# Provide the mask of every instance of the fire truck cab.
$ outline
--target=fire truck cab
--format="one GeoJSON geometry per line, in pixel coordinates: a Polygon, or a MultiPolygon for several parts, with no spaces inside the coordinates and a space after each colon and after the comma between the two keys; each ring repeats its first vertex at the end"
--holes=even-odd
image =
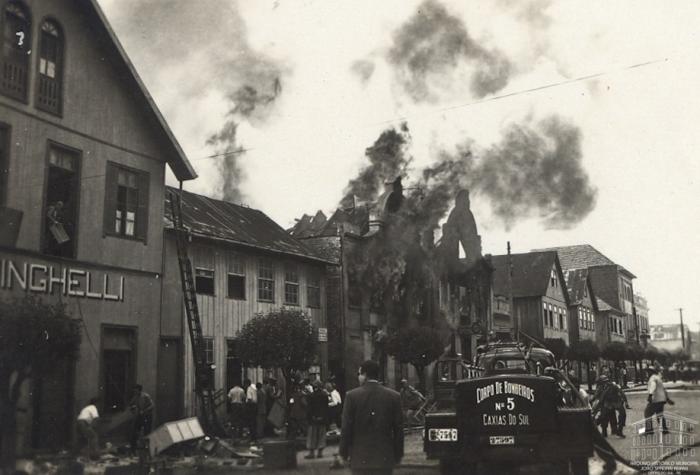
{"type": "Polygon", "coordinates": [[[517,473],[520,466],[545,464],[552,467],[546,471],[558,473],[588,474],[588,458],[593,454],[591,410],[562,373],[556,368],[553,353],[541,348],[526,348],[516,343],[501,343],[484,346],[473,365],[456,355],[441,358],[436,364],[435,395],[437,405],[425,416],[424,449],[428,459],[440,459],[441,473],[517,473]]]}

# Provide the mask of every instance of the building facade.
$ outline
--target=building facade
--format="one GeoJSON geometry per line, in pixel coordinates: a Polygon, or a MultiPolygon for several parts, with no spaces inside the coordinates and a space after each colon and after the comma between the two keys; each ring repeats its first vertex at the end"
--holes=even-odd
{"type": "Polygon", "coordinates": [[[193,415],[197,406],[194,393],[194,366],[183,303],[183,296],[172,224],[170,202],[174,192],[181,197],[182,220],[190,239],[188,253],[192,263],[199,310],[208,361],[211,365],[215,388],[227,391],[247,378],[260,383],[265,375],[260,368],[245,368],[236,347],[236,336],[243,326],[256,316],[284,308],[301,310],[311,319],[317,331],[316,363],[308,372],[328,379],[328,326],[326,306],[326,267],[329,263],[304,244],[291,236],[261,211],[169,187],[166,196],[166,227],[164,257],[165,267],[163,301],[163,337],[174,347],[171,351],[184,357],[184,369],[177,399],[167,394],[158,404],[168,405],[172,420],[176,418],[181,403],[184,414],[193,415]]]}
{"type": "Polygon", "coordinates": [[[10,299],[32,294],[48,302],[62,302],[83,327],[79,359],[74,365],[57,365],[54,374],[26,383],[24,427],[20,429],[21,447],[56,448],[69,441],[76,411],[92,397],[98,396],[105,419],[126,407],[133,383],[140,382],[151,395],[157,392],[161,305],[163,209],[162,201],[166,163],[180,180],[193,179],[196,175],[144,87],[95,1],[0,1],[3,50],[0,95],[0,299],[10,299]]]}
{"type": "Polygon", "coordinates": [[[568,346],[570,342],[569,325],[569,300],[566,284],[556,252],[544,251],[518,254],[492,256],[492,262],[494,269],[494,293],[498,295],[512,296],[512,306],[513,325],[521,331],[542,342],[546,339],[562,339],[568,346]]]}
{"type": "Polygon", "coordinates": [[[688,325],[671,324],[650,325],[650,338],[649,343],[660,350],[666,350],[673,352],[683,350],[689,353],[693,345],[691,332],[688,325]]]}
{"type": "Polygon", "coordinates": [[[597,304],[586,268],[566,272],[565,277],[570,304],[569,309],[569,323],[571,342],[586,340],[596,341],[596,328],[601,325],[599,321],[600,316],[597,310],[597,304]]]}

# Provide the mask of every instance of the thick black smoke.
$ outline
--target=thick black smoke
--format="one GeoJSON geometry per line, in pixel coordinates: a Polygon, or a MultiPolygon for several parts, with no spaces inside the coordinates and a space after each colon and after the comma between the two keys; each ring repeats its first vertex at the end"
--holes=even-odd
{"type": "Polygon", "coordinates": [[[442,84],[449,81],[459,67],[467,63],[473,71],[470,83],[471,92],[478,98],[499,91],[507,85],[511,72],[511,63],[500,51],[486,48],[475,41],[469,34],[462,19],[448,12],[446,8],[435,0],[425,0],[418,8],[415,14],[394,33],[393,44],[387,55],[387,59],[394,68],[397,81],[415,102],[432,101],[437,98],[435,83],[442,84]]]}
{"type": "Polygon", "coordinates": [[[410,157],[407,153],[407,148],[410,143],[410,136],[407,125],[403,123],[399,130],[393,128],[383,131],[373,145],[365,150],[365,155],[369,161],[368,165],[361,169],[357,177],[348,182],[344,195],[352,194],[362,201],[374,201],[383,189],[385,181],[392,181],[399,176],[403,175],[411,161],[410,157]]]}
{"type": "Polygon", "coordinates": [[[596,190],[582,166],[581,129],[555,115],[539,122],[535,127],[528,124],[511,126],[507,128],[501,141],[484,152],[479,162],[472,170],[469,179],[472,188],[488,198],[493,211],[509,226],[513,224],[520,218],[535,213],[542,218],[547,226],[554,228],[568,228],[580,221],[595,208],[596,190]]]}

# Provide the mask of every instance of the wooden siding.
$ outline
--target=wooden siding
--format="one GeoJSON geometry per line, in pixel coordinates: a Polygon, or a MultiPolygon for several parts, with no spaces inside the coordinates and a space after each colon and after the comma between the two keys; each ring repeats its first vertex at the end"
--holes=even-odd
{"type": "MultiPolygon", "coordinates": [[[[325,265],[278,257],[263,256],[254,252],[201,243],[190,245],[189,254],[194,268],[200,267],[214,270],[214,296],[197,294],[197,299],[204,337],[214,339],[215,388],[223,388],[226,383],[226,368],[227,340],[235,338],[242,327],[256,315],[266,313],[282,307],[302,310],[310,316],[316,327],[327,327],[325,288],[325,265]],[[269,259],[274,263],[275,291],[275,302],[259,301],[257,297],[258,260],[262,257],[269,259]],[[227,297],[227,276],[229,269],[229,259],[234,256],[241,260],[245,277],[246,300],[236,300],[227,297]],[[285,264],[296,265],[299,277],[299,305],[284,304],[285,264]],[[311,272],[318,272],[321,285],[321,308],[307,307],[307,286],[311,272]]],[[[182,300],[182,294],[177,261],[172,235],[166,231],[166,274],[164,278],[164,293],[171,302],[164,302],[164,315],[169,321],[162,326],[172,331],[179,326],[172,320],[179,318],[185,339],[184,363],[185,372],[184,379],[185,413],[194,414],[194,379],[191,348],[182,300]]],[[[317,348],[323,375],[327,375],[327,343],[318,343],[317,348]]],[[[247,374],[254,382],[262,380],[263,372],[258,369],[249,369],[247,374]]]]}

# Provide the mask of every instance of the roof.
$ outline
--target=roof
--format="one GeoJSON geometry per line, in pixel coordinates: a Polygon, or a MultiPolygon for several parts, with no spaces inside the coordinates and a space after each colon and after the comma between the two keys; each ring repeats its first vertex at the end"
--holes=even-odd
{"type": "Polygon", "coordinates": [[[573,269],[581,269],[598,266],[617,266],[623,272],[627,274],[632,278],[637,278],[632,273],[614,262],[591,245],[589,244],[581,244],[583,245],[562,246],[536,250],[539,251],[557,251],[561,266],[564,272],[573,269]]]}
{"type": "Polygon", "coordinates": [[[182,181],[194,179],[198,176],[162,115],[115,34],[102,10],[98,4],[97,0],[89,0],[78,2],[92,18],[90,24],[103,31],[110,40],[105,46],[109,48],[113,48],[113,52],[127,72],[125,79],[132,83],[139,99],[143,100],[150,118],[163,134],[167,147],[165,154],[169,165],[178,180],[182,181]]]}
{"type": "Polygon", "coordinates": [[[602,312],[606,312],[608,311],[621,315],[623,315],[623,313],[612,306],[605,301],[598,297],[596,297],[596,302],[598,311],[602,312]]]}
{"type": "MultiPolygon", "coordinates": [[[[530,297],[546,295],[552,267],[557,262],[557,253],[553,251],[540,251],[510,255],[513,273],[512,280],[512,297],[530,297]]],[[[501,295],[508,295],[509,291],[508,280],[508,255],[491,256],[491,262],[494,269],[494,294],[501,295]]]]}
{"type": "Polygon", "coordinates": [[[574,269],[565,272],[565,277],[567,289],[571,304],[574,305],[581,303],[585,298],[588,279],[588,269],[574,269]]]}
{"type": "MultiPolygon", "coordinates": [[[[183,224],[193,236],[221,241],[235,245],[328,263],[332,262],[316,253],[302,242],[291,236],[281,227],[261,211],[182,190],[181,194],[182,218],[183,224]]],[[[172,193],[181,193],[176,188],[166,186],[165,211],[166,228],[173,229],[170,201],[172,193]]]]}

